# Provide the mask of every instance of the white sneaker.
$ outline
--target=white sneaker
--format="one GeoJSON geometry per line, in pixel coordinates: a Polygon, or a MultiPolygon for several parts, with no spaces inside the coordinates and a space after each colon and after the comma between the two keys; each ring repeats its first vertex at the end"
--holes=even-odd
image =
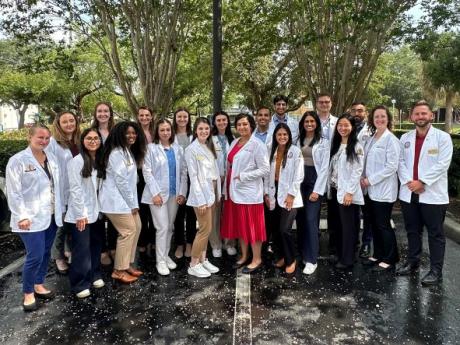
{"type": "Polygon", "coordinates": [[[86,290],[83,290],[77,293],[76,296],[81,299],[85,298],[89,296],[90,296],[90,290],[88,289],[84,289],[86,290]]]}
{"type": "Polygon", "coordinates": [[[101,279],[98,279],[94,281],[92,285],[93,285],[93,287],[98,289],[103,287],[105,286],[105,282],[101,279]]]}
{"type": "Polygon", "coordinates": [[[210,273],[215,273],[219,272],[219,268],[215,266],[210,262],[206,259],[203,263],[202,261],[202,266],[210,273]]]}
{"type": "Polygon", "coordinates": [[[218,258],[222,257],[222,249],[212,249],[212,253],[213,257],[218,258]]]}
{"type": "Polygon", "coordinates": [[[237,254],[237,251],[235,247],[227,247],[226,249],[227,253],[229,256],[233,256],[237,254]]]}
{"type": "Polygon", "coordinates": [[[206,278],[211,276],[211,273],[207,270],[205,269],[201,263],[199,263],[194,266],[189,266],[188,271],[187,271],[189,275],[192,275],[199,278],[206,278]]]}
{"type": "Polygon", "coordinates": [[[304,274],[309,275],[313,274],[315,271],[317,267],[317,264],[313,264],[309,262],[307,262],[303,271],[304,274]]]}
{"type": "Polygon", "coordinates": [[[159,274],[165,276],[170,274],[170,271],[166,263],[167,262],[162,261],[162,262],[157,263],[156,268],[159,274]]]}
{"type": "Polygon", "coordinates": [[[168,256],[166,258],[166,264],[169,270],[173,270],[177,268],[177,264],[168,256]]]}

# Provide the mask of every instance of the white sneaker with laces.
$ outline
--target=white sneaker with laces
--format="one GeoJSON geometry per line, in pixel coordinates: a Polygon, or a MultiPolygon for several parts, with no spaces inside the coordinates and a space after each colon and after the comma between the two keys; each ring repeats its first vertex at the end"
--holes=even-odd
{"type": "Polygon", "coordinates": [[[170,274],[170,271],[166,263],[167,262],[162,261],[160,262],[158,262],[156,266],[157,270],[160,275],[166,276],[170,274]]]}
{"type": "Polygon", "coordinates": [[[212,249],[212,253],[213,257],[218,258],[222,257],[222,249],[212,249]]]}
{"type": "Polygon", "coordinates": [[[199,263],[194,266],[190,266],[187,271],[189,275],[192,275],[199,278],[206,278],[211,276],[211,273],[207,270],[205,269],[201,263],[199,263]]]}
{"type": "Polygon", "coordinates": [[[304,274],[309,275],[313,274],[315,271],[317,267],[317,264],[313,264],[309,262],[307,262],[303,271],[304,274]]]}
{"type": "Polygon", "coordinates": [[[166,264],[169,270],[173,270],[177,268],[177,264],[168,256],[166,258],[166,264]]]}
{"type": "Polygon", "coordinates": [[[233,256],[237,254],[237,251],[235,247],[227,247],[226,249],[227,253],[229,256],[233,256]]]}
{"type": "Polygon", "coordinates": [[[219,268],[215,266],[210,262],[206,259],[203,263],[202,261],[202,266],[210,273],[215,273],[219,272],[219,268]]]}
{"type": "Polygon", "coordinates": [[[86,289],[81,291],[76,294],[77,297],[82,299],[87,297],[90,296],[90,290],[88,289],[86,289]]]}
{"type": "Polygon", "coordinates": [[[98,279],[94,281],[92,285],[94,286],[92,287],[99,289],[97,288],[101,288],[105,286],[105,282],[101,279],[98,279]]]}

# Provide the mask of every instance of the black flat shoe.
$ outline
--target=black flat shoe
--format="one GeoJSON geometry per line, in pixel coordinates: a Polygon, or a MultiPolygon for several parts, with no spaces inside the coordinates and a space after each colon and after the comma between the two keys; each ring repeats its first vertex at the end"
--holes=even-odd
{"type": "Polygon", "coordinates": [[[54,292],[52,291],[47,292],[49,293],[40,293],[34,292],[35,297],[39,299],[46,300],[50,300],[54,298],[55,296],[54,292]]]}
{"type": "Polygon", "coordinates": [[[379,265],[377,265],[372,268],[372,272],[378,272],[376,273],[383,272],[390,272],[394,270],[394,266],[392,265],[390,265],[387,267],[386,268],[379,265]]]}
{"type": "Polygon", "coordinates": [[[374,261],[367,259],[368,260],[364,260],[360,263],[362,263],[362,265],[370,267],[368,266],[374,266],[379,264],[379,261],[378,260],[374,261]]]}
{"type": "Polygon", "coordinates": [[[242,269],[242,273],[247,274],[255,273],[259,271],[262,267],[262,263],[260,263],[260,264],[253,268],[248,268],[250,267],[246,266],[242,269]]]}
{"type": "Polygon", "coordinates": [[[232,266],[233,269],[238,269],[246,265],[251,261],[247,260],[241,263],[235,262],[232,266]]]}
{"type": "Polygon", "coordinates": [[[343,270],[351,270],[353,267],[353,265],[346,265],[340,262],[338,262],[335,266],[336,269],[343,270]]]}
{"type": "Polygon", "coordinates": [[[422,286],[428,286],[437,285],[441,283],[442,283],[442,275],[437,273],[430,270],[426,275],[422,278],[421,283],[422,286]]]}
{"type": "Polygon", "coordinates": [[[396,269],[396,274],[400,276],[404,276],[413,274],[414,273],[418,272],[419,268],[419,264],[414,264],[407,262],[406,262],[402,264],[396,269]]]}
{"type": "Polygon", "coordinates": [[[31,304],[29,304],[27,305],[23,303],[23,308],[24,312],[29,312],[36,311],[38,308],[37,301],[35,301],[31,304]]]}

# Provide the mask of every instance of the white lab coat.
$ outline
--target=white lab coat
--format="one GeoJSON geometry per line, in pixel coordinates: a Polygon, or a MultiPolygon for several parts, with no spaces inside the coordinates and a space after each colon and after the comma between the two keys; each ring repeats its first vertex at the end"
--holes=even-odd
{"type": "Polygon", "coordinates": [[[366,169],[365,174],[370,184],[367,188],[367,192],[371,200],[379,202],[386,202],[391,203],[396,201],[398,193],[398,179],[397,174],[400,152],[400,146],[398,138],[387,128],[380,138],[371,146],[372,136],[368,137],[363,141],[366,160],[366,169]]]}
{"type": "Polygon", "coordinates": [[[210,152],[204,151],[208,149],[202,147],[197,138],[185,149],[185,156],[190,182],[190,188],[187,202],[187,206],[198,207],[205,205],[210,207],[221,198],[221,183],[217,161],[216,159],[209,159],[210,152]],[[217,195],[215,195],[212,177],[212,169],[215,169],[217,176],[216,182],[217,186],[217,195]]]}
{"type": "Polygon", "coordinates": [[[65,222],[76,224],[75,223],[79,220],[87,218],[89,223],[91,224],[97,221],[99,214],[99,206],[97,196],[98,181],[97,174],[97,170],[93,169],[91,177],[82,178],[81,172],[84,164],[83,157],[79,154],[70,161],[67,166],[69,185],[69,197],[68,208],[65,217],[65,222]]]}
{"type": "Polygon", "coordinates": [[[365,143],[372,135],[371,130],[367,122],[365,122],[364,126],[358,134],[357,136],[358,140],[364,148],[365,143]]]}
{"type": "Polygon", "coordinates": [[[51,186],[49,178],[45,171],[34,157],[30,147],[17,153],[9,159],[6,169],[6,185],[8,204],[11,214],[10,226],[13,232],[34,232],[43,231],[49,228],[53,212],[57,226],[62,226],[62,210],[59,190],[60,184],[60,176],[59,167],[53,154],[49,152],[46,153],[49,165],[49,169],[54,182],[55,197],[54,210],[51,209],[51,186]],[[29,219],[31,223],[30,230],[20,230],[18,226],[18,222],[25,219],[29,219]]]}
{"type": "MultiPolygon", "coordinates": [[[[160,194],[164,205],[167,202],[170,196],[169,185],[169,169],[168,160],[164,148],[161,144],[156,144],[152,143],[148,145],[148,150],[144,160],[142,171],[146,185],[143,192],[141,202],[147,204],[153,204],[152,198],[160,194]]],[[[185,197],[187,192],[187,171],[185,166],[185,162],[183,150],[178,144],[174,143],[170,147],[174,152],[176,164],[176,194],[177,196],[181,195],[185,197]]]]}
{"type": "MultiPolygon", "coordinates": [[[[227,156],[223,154],[223,149],[217,135],[213,135],[212,138],[217,156],[217,161],[219,169],[219,173],[221,177],[225,176],[226,174],[227,168],[226,170],[227,162],[227,156]]],[[[228,155],[230,145],[227,139],[226,138],[225,143],[226,152],[228,155]]]]}
{"type": "Polygon", "coordinates": [[[302,151],[294,145],[291,145],[287,153],[286,163],[285,168],[281,165],[279,174],[278,189],[276,192],[275,180],[276,160],[277,153],[276,151],[270,166],[269,177],[264,179],[264,194],[268,194],[270,201],[270,210],[275,209],[275,194],[277,192],[277,196],[276,200],[279,206],[286,209],[285,202],[288,195],[294,196],[293,208],[299,208],[303,206],[302,195],[301,196],[300,186],[304,177],[304,169],[302,151]]]}
{"type": "Polygon", "coordinates": [[[336,125],[338,120],[339,119],[331,114],[329,115],[329,119],[327,123],[327,127],[322,125],[322,136],[331,142],[334,134],[336,125]],[[328,130],[328,134],[327,132],[327,128],[329,128],[328,130]]]}
{"type": "Polygon", "coordinates": [[[139,208],[138,204],[137,187],[137,169],[135,160],[131,153],[120,148],[116,148],[110,153],[106,170],[106,179],[102,181],[100,188],[99,195],[100,211],[105,213],[122,214],[131,214],[132,209],[139,208]]]}
{"type": "Polygon", "coordinates": [[[64,213],[68,204],[69,192],[69,183],[67,169],[68,163],[73,157],[71,150],[67,148],[62,147],[52,136],[50,139],[49,145],[46,147],[45,152],[51,152],[56,158],[59,167],[60,175],[60,193],[61,207],[64,213]]]}
{"type": "MultiPolygon", "coordinates": [[[[343,200],[346,193],[352,194],[352,204],[364,205],[364,199],[360,183],[360,181],[363,169],[364,159],[364,152],[361,144],[357,143],[355,147],[355,151],[357,154],[358,160],[349,161],[347,159],[346,150],[342,151],[338,161],[337,196],[337,200],[339,204],[343,204],[343,200]]],[[[330,186],[328,182],[328,190],[330,190],[330,186]]]]}
{"type": "MultiPolygon", "coordinates": [[[[429,204],[449,204],[448,187],[448,170],[451,162],[453,150],[453,145],[450,135],[442,131],[431,126],[427,134],[421,149],[418,168],[418,177],[425,185],[425,191],[419,195],[419,202],[429,204]]],[[[413,172],[415,149],[416,130],[412,130],[401,137],[400,141],[401,152],[398,173],[401,184],[399,195],[399,199],[406,202],[410,202],[411,198],[411,191],[407,188],[407,183],[413,180],[413,172]]]]}
{"type": "MultiPolygon", "coordinates": [[[[286,123],[290,129],[292,137],[292,142],[294,145],[297,143],[299,134],[299,123],[296,119],[292,118],[287,114],[285,114],[286,119],[287,119],[286,123]]],[[[277,124],[275,124],[275,120],[276,114],[274,114],[269,124],[267,135],[266,142],[265,142],[268,147],[271,147],[271,145],[273,138],[273,134],[277,124]]]]}
{"type": "MultiPolygon", "coordinates": [[[[232,176],[229,187],[229,196],[234,203],[243,204],[258,204],[263,202],[263,178],[268,176],[270,169],[268,155],[266,146],[257,138],[251,136],[250,140],[242,147],[234,157],[232,165],[232,176]],[[234,178],[240,176],[239,180],[234,178]]],[[[240,140],[240,138],[234,140],[230,146],[229,153],[240,140]]],[[[228,198],[226,187],[224,191],[225,198],[228,198]]],[[[224,185],[227,186],[227,179],[224,185]]]]}
{"type": "Polygon", "coordinates": [[[312,153],[315,171],[316,171],[317,177],[313,190],[317,194],[322,196],[326,193],[327,183],[329,171],[330,149],[329,140],[321,137],[320,141],[315,143],[312,148],[312,153]]]}

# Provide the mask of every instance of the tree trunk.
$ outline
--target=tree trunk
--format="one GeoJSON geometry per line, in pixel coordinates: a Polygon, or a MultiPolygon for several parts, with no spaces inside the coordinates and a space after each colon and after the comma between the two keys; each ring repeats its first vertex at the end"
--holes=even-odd
{"type": "Polygon", "coordinates": [[[452,132],[452,123],[453,105],[453,101],[455,96],[455,92],[451,91],[447,91],[446,94],[446,109],[445,120],[445,124],[444,128],[445,132],[450,133],[452,132]]]}
{"type": "Polygon", "coordinates": [[[18,124],[18,128],[20,129],[24,128],[25,120],[25,114],[28,108],[28,106],[27,104],[23,104],[18,107],[14,107],[18,110],[18,117],[19,115],[18,124]]]}

